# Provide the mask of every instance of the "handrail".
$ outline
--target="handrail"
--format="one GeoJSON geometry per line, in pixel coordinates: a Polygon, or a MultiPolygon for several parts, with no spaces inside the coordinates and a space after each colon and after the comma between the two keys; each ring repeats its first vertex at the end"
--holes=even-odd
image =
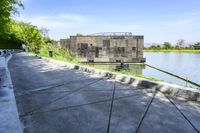
{"type": "Polygon", "coordinates": [[[186,79],[182,77],[177,75],[170,72],[168,72],[166,71],[155,67],[145,63],[145,65],[152,68],[157,70],[168,74],[175,77],[185,81],[189,83],[198,87],[200,87],[200,84],[194,82],[188,79],[186,79]]]}

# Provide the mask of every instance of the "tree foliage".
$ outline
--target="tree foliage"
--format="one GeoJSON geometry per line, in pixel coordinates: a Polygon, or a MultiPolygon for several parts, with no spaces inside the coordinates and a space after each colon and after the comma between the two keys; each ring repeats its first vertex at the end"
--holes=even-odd
{"type": "Polygon", "coordinates": [[[11,35],[10,32],[11,34],[10,29],[12,19],[11,18],[12,14],[14,14],[18,13],[17,8],[18,7],[23,7],[22,3],[20,2],[22,1],[16,0],[0,0],[0,39],[8,39],[12,37],[12,33],[11,35]]]}
{"type": "Polygon", "coordinates": [[[167,42],[164,42],[163,47],[165,49],[171,49],[172,47],[171,43],[167,42]]]}
{"type": "Polygon", "coordinates": [[[39,47],[44,44],[43,37],[40,32],[40,29],[38,27],[34,26],[29,23],[21,22],[13,22],[16,24],[13,24],[13,31],[15,35],[19,40],[20,41],[26,45],[32,50],[36,48],[36,47],[40,48],[39,47]]]}
{"type": "Polygon", "coordinates": [[[49,30],[45,28],[41,28],[41,29],[36,26],[35,26],[30,23],[20,22],[14,21],[11,16],[17,13],[18,13],[17,8],[19,7],[23,7],[21,1],[17,0],[0,0],[0,48],[5,48],[6,45],[15,45],[19,46],[19,44],[24,44],[28,46],[30,50],[34,50],[35,48],[39,48],[46,43],[50,42],[51,41],[49,37],[48,36],[48,32],[49,30]]]}
{"type": "Polygon", "coordinates": [[[185,44],[185,40],[184,39],[180,39],[177,41],[176,48],[183,48],[185,44]]]}
{"type": "Polygon", "coordinates": [[[195,49],[200,49],[200,42],[198,42],[194,44],[193,47],[195,49]]]}

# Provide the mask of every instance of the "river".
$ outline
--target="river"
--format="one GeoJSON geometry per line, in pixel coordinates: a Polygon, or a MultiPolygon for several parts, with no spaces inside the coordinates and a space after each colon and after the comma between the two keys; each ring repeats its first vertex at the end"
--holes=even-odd
{"type": "MultiPolygon", "coordinates": [[[[200,84],[200,54],[198,53],[177,53],[171,52],[167,53],[161,52],[146,52],[145,51],[144,56],[146,59],[146,63],[156,67],[167,71],[188,79],[197,83],[200,84]]],[[[167,76],[167,74],[157,74],[157,72],[145,71],[145,69],[143,75],[147,75],[159,78],[160,79],[162,79],[167,82],[170,82],[184,85],[185,82],[182,81],[176,78],[170,77],[172,76],[167,76]]]]}
{"type": "MultiPolygon", "coordinates": [[[[163,52],[144,52],[144,56],[146,59],[146,63],[153,66],[172,73],[197,83],[198,84],[200,84],[200,54],[198,53],[177,53],[171,52],[167,53],[163,52]]],[[[142,75],[155,78],[161,80],[165,82],[177,84],[185,86],[192,86],[184,81],[159,71],[144,65],[137,65],[131,64],[129,66],[130,68],[129,72],[134,75],[142,75]]],[[[111,70],[115,69],[116,65],[99,65],[97,66],[107,70],[111,70]]]]}

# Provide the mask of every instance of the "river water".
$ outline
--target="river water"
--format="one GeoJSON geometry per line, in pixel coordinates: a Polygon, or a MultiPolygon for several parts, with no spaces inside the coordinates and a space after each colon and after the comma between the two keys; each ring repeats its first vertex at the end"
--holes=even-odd
{"type": "MultiPolygon", "coordinates": [[[[146,59],[146,63],[156,67],[167,71],[188,79],[199,84],[200,84],[200,53],[175,53],[171,52],[167,53],[159,52],[145,52],[144,55],[146,59]]],[[[184,85],[186,83],[176,78],[171,77],[173,76],[169,76],[166,74],[158,74],[155,72],[149,71],[145,71],[145,69],[143,75],[150,75],[154,77],[157,77],[164,80],[165,81],[184,85]]]]}
{"type": "MultiPolygon", "coordinates": [[[[144,52],[144,56],[146,59],[146,63],[153,66],[172,73],[197,83],[200,84],[200,54],[198,53],[176,53],[168,52],[170,53],[158,52],[144,52]]],[[[192,86],[184,81],[159,71],[144,65],[139,65],[131,64],[129,65],[130,69],[129,72],[134,75],[142,75],[155,78],[161,80],[165,81],[165,82],[177,84],[185,86],[192,86]]],[[[116,65],[112,64],[114,65],[98,65],[98,67],[100,67],[104,69],[111,70],[115,69],[116,65]]]]}

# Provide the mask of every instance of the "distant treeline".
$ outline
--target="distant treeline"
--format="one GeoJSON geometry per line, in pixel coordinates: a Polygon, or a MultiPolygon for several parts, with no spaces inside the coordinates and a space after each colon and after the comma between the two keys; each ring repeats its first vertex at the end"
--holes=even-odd
{"type": "Polygon", "coordinates": [[[194,43],[196,44],[191,44],[186,46],[185,44],[185,40],[181,39],[174,45],[173,45],[169,42],[165,42],[162,44],[151,45],[151,46],[143,48],[146,50],[184,50],[182,49],[188,50],[186,49],[191,50],[200,50],[200,42],[194,43]]]}

